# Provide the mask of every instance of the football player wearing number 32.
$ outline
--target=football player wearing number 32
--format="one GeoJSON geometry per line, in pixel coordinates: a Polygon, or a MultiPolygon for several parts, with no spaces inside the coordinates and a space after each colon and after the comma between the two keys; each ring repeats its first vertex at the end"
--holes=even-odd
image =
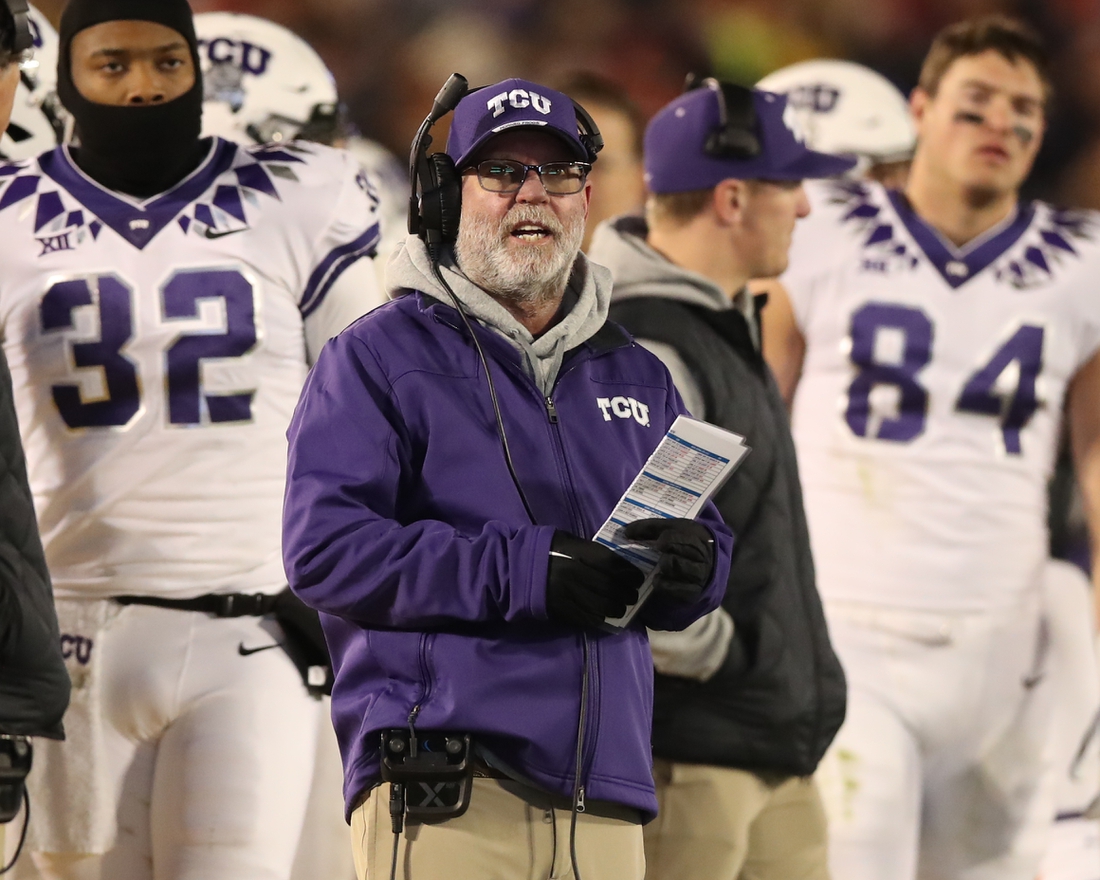
{"type": "Polygon", "coordinates": [[[0,320],[48,563],[53,579],[74,695],[65,723],[69,741],[41,748],[34,774],[34,859],[46,878],[279,880],[289,875],[309,789],[320,708],[280,644],[286,636],[265,613],[286,584],[279,548],[287,427],[310,361],[326,341],[377,301],[371,260],[378,233],[372,186],[347,154],[316,145],[247,146],[200,136],[202,88],[192,16],[186,0],[71,0],[60,23],[59,93],[76,120],[79,147],[53,149],[34,160],[0,166],[0,320]]]}
{"type": "Polygon", "coordinates": [[[935,39],[910,102],[919,140],[905,192],[891,192],[874,183],[836,182],[796,231],[784,288],[764,312],[765,350],[779,375],[795,382],[793,423],[818,578],[833,640],[849,678],[849,714],[818,773],[830,823],[830,857],[833,876],[854,880],[1034,880],[1053,813],[1043,759],[1049,718],[1040,621],[1040,582],[1047,554],[1046,489],[1067,396],[1078,466],[1093,521],[1100,517],[1100,255],[1098,218],[1018,199],[1042,139],[1049,88],[1046,53],[1034,34],[1013,20],[993,17],[953,25],[935,39]]]}

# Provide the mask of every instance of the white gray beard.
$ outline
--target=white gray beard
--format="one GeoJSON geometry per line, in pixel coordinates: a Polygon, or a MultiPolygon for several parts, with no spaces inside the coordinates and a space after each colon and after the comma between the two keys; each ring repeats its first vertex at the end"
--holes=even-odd
{"type": "Polygon", "coordinates": [[[487,218],[462,215],[455,250],[458,263],[468,279],[492,295],[522,305],[538,305],[555,299],[563,293],[582,241],[585,221],[583,215],[565,227],[550,210],[532,205],[515,205],[497,225],[487,218]],[[553,234],[553,246],[550,250],[534,245],[511,253],[507,245],[511,229],[524,222],[537,222],[547,227],[553,234]]]}

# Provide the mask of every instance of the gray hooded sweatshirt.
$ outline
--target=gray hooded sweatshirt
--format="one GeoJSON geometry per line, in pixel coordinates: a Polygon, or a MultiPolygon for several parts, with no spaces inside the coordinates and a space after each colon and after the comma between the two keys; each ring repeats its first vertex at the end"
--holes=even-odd
{"type": "MultiPolygon", "coordinates": [[[[732,300],[726,292],[709,278],[676,265],[652,248],[646,241],[647,227],[644,218],[637,216],[625,216],[600,224],[595,231],[589,253],[591,259],[609,268],[614,278],[613,299],[618,300],[637,297],[658,297],[714,310],[740,309],[745,316],[755,345],[759,348],[760,341],[756,334],[753,299],[747,290],[740,291],[732,300]]],[[[637,341],[658,356],[668,368],[688,410],[700,418],[705,409],[703,395],[688,366],[673,347],[655,340],[639,339],[637,341]]]]}
{"type": "MultiPolygon", "coordinates": [[[[612,288],[611,273],[604,267],[591,263],[582,252],[578,254],[569,279],[562,308],[565,313],[561,320],[536,338],[492,296],[469,280],[456,263],[451,248],[443,248],[439,270],[470,317],[499,333],[524,355],[524,367],[546,397],[550,395],[566,352],[582,344],[595,335],[607,320],[612,288]]],[[[450,295],[440,284],[433,270],[425,243],[416,236],[408,236],[397,248],[387,265],[386,287],[392,299],[411,290],[420,291],[448,305],[453,305],[450,295]]]]}

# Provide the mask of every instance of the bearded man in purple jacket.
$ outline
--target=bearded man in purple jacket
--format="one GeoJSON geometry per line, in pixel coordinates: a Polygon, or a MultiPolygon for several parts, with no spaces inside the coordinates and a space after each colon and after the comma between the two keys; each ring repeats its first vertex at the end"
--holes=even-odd
{"type": "Polygon", "coordinates": [[[641,826],[656,813],[650,742],[653,673],[645,628],[682,629],[718,604],[726,580],[733,539],[711,505],[696,521],[647,519],[629,525],[628,536],[660,550],[654,592],[630,626],[615,634],[599,627],[635,602],[643,575],[609,548],[590,540],[684,407],[663,364],[607,319],[612,278],[579,252],[591,191],[586,178],[600,143],[589,118],[565,95],[523,80],[510,80],[468,93],[456,106],[446,153],[454,163],[457,238],[439,246],[410,235],[391,260],[387,281],[393,301],[358,321],[325,347],[311,374],[291,425],[283,556],[292,589],[320,613],[334,664],[333,716],[344,759],[346,809],[360,878],[388,877],[399,866],[408,877],[482,880],[579,874],[586,880],[641,880],[644,873],[641,826]],[[403,788],[383,782],[380,755],[387,730],[424,746],[438,730],[471,739],[472,792],[466,812],[435,822],[404,818],[403,788]]]}

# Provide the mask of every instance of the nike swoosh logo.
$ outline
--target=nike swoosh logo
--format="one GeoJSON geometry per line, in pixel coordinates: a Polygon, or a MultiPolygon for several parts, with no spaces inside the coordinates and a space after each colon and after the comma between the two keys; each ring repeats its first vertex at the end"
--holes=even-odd
{"type": "Polygon", "coordinates": [[[248,227],[244,228],[216,232],[209,228],[205,230],[204,234],[206,238],[212,240],[235,234],[242,232],[247,231],[248,227]]]}
{"type": "Polygon", "coordinates": [[[272,649],[281,647],[279,643],[251,648],[246,648],[243,643],[239,643],[238,652],[241,656],[248,656],[252,654],[272,649]]]}

